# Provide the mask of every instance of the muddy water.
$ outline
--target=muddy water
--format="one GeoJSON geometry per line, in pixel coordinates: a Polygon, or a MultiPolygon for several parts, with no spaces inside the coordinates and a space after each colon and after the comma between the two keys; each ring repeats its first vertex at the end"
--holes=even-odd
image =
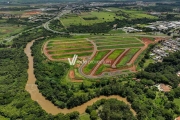
{"type": "MultiPolygon", "coordinates": [[[[119,96],[113,95],[108,97],[104,96],[101,96],[93,99],[79,106],[75,107],[71,109],[66,109],[68,108],[62,109],[61,109],[55,106],[49,101],[45,99],[45,98],[39,91],[36,84],[35,83],[36,79],[34,74],[33,59],[32,55],[31,54],[31,47],[35,41],[34,39],[33,41],[29,42],[24,50],[24,51],[28,58],[29,64],[28,63],[29,67],[28,71],[28,80],[25,89],[30,93],[31,97],[32,100],[37,101],[37,102],[47,113],[51,113],[51,114],[55,115],[59,113],[65,113],[63,114],[69,113],[74,111],[78,111],[80,114],[84,113],[87,107],[91,105],[98,100],[102,99],[103,98],[107,99],[111,98],[115,98],[126,103],[126,104],[130,105],[130,104],[126,99],[119,96]]],[[[131,110],[135,116],[136,114],[136,113],[132,108],[131,110]]]]}

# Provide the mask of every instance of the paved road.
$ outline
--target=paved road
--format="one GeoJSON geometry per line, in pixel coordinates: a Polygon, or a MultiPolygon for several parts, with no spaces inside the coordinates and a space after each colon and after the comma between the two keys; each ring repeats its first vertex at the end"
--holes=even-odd
{"type": "Polygon", "coordinates": [[[65,14],[67,14],[71,12],[71,10],[64,10],[62,11],[54,18],[44,24],[43,25],[45,29],[54,33],[64,34],[68,34],[66,32],[62,32],[56,31],[50,28],[49,25],[52,20],[54,20],[58,19],[59,21],[59,18],[65,14]]]}

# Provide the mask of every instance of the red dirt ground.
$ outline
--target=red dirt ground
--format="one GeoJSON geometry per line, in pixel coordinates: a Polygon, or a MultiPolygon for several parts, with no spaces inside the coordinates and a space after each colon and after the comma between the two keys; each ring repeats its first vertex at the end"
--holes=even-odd
{"type": "Polygon", "coordinates": [[[161,41],[162,40],[166,40],[166,38],[164,38],[156,37],[155,39],[155,43],[161,41]]]}
{"type": "Polygon", "coordinates": [[[153,41],[147,38],[142,38],[142,40],[145,46],[140,49],[133,57],[128,64],[133,64],[135,61],[144,50],[148,48],[149,44],[155,43],[153,41]]]}
{"type": "Polygon", "coordinates": [[[33,15],[40,14],[42,12],[40,11],[30,11],[23,13],[26,15],[33,15]]]}
{"type": "Polygon", "coordinates": [[[74,79],[75,78],[75,74],[73,70],[70,70],[69,75],[70,79],[74,79]]]}
{"type": "Polygon", "coordinates": [[[103,64],[110,65],[115,61],[111,59],[109,59],[107,58],[103,63],[103,64]]]}

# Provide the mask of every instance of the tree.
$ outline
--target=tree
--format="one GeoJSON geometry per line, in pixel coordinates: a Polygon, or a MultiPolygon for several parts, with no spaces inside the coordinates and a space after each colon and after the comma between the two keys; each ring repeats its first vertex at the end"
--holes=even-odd
{"type": "Polygon", "coordinates": [[[98,115],[94,109],[90,114],[90,116],[91,120],[97,120],[98,116],[98,115]]]}
{"type": "Polygon", "coordinates": [[[173,101],[174,99],[174,95],[175,95],[174,91],[171,91],[164,94],[167,96],[168,100],[173,101]]]}
{"type": "Polygon", "coordinates": [[[146,94],[147,97],[153,99],[155,99],[156,95],[156,93],[149,89],[146,94]]]}

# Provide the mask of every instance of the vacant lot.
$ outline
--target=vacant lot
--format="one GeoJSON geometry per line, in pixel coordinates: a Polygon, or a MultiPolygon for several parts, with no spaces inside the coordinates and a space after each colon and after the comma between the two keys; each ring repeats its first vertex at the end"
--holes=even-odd
{"type": "Polygon", "coordinates": [[[90,61],[91,62],[87,64],[84,68],[84,72],[85,74],[89,74],[95,66],[95,64],[96,66],[98,62],[99,63],[104,56],[110,51],[107,50],[105,51],[101,51],[97,52],[97,53],[94,58],[90,61]]]}
{"type": "Polygon", "coordinates": [[[126,19],[131,19],[142,18],[157,19],[157,17],[150,15],[149,16],[146,12],[137,10],[130,10],[114,8],[109,8],[109,10],[105,9],[104,10],[96,11],[83,12],[75,14],[76,13],[65,14],[67,15],[62,16],[60,20],[61,20],[62,24],[66,26],[67,27],[71,25],[80,25],[78,24],[87,25],[91,25],[97,23],[107,22],[114,21],[116,19],[121,19],[119,20],[126,19]]]}
{"type": "Polygon", "coordinates": [[[139,50],[139,48],[133,48],[128,51],[128,52],[117,65],[117,67],[120,67],[128,65],[127,64],[132,58],[139,50]]]}
{"type": "Polygon", "coordinates": [[[0,22],[0,42],[2,42],[3,40],[4,43],[7,42],[6,39],[9,40],[6,38],[8,38],[19,33],[20,32],[25,28],[25,26],[21,26],[9,24],[5,24],[0,22]]]}
{"type": "Polygon", "coordinates": [[[85,39],[73,39],[65,40],[67,39],[64,39],[60,40],[52,40],[48,41],[44,47],[45,47],[44,50],[46,51],[44,51],[47,55],[48,57],[49,55],[49,59],[59,60],[63,59],[72,58],[76,53],[78,56],[79,57],[86,57],[91,55],[93,51],[93,45],[85,39]]]}
{"type": "Polygon", "coordinates": [[[113,60],[115,60],[117,57],[123,53],[124,49],[118,49],[114,51],[108,58],[108,59],[113,60]]]}
{"type": "Polygon", "coordinates": [[[98,48],[98,50],[113,49],[123,49],[128,48],[141,47],[145,45],[137,38],[135,37],[126,37],[110,36],[105,36],[103,37],[92,37],[91,40],[93,40],[96,44],[98,48]]]}
{"type": "MultiPolygon", "coordinates": [[[[95,37],[91,37],[87,39],[83,38],[73,38],[75,39],[70,38],[60,39],[56,38],[48,41],[45,45],[44,51],[48,57],[49,59],[54,60],[62,61],[66,60],[67,63],[67,58],[72,58],[76,53],[78,56],[78,58],[83,58],[91,57],[89,62],[84,66],[83,71],[86,75],[99,75],[104,72],[109,72],[119,70],[124,70],[131,69],[132,65],[134,65],[134,62],[129,63],[132,59],[135,56],[139,57],[137,56],[142,53],[141,52],[137,52],[144,47],[144,41],[141,40],[136,37],[110,36],[99,36],[95,37]],[[102,59],[103,59],[102,63],[98,64],[102,59]],[[93,47],[93,43],[94,41],[95,45],[93,47]],[[97,51],[95,51],[96,49],[96,45],[97,47],[97,51]],[[92,53],[96,53],[95,55],[92,53]],[[91,56],[93,54],[94,56],[91,56]]],[[[79,66],[79,64],[76,65],[79,66]]]]}
{"type": "MultiPolygon", "coordinates": [[[[96,12],[98,11],[93,11],[91,12],[85,12],[77,15],[75,14],[71,14],[65,15],[60,19],[64,26],[65,25],[67,27],[71,25],[80,25],[78,24],[87,25],[91,25],[97,23],[101,23],[106,21],[106,22],[110,21],[114,21],[115,19],[115,13],[111,12],[104,11],[96,12]]],[[[124,17],[119,17],[121,16],[117,17],[118,19],[122,19],[124,17]]]]}

